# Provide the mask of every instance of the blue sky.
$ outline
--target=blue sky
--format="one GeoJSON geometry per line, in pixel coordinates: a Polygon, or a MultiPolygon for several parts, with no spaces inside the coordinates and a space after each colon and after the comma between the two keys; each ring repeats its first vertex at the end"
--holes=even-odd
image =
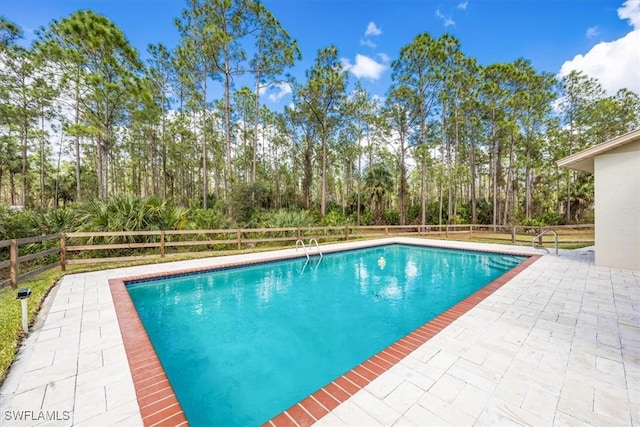
{"type": "MultiPolygon", "coordinates": [[[[640,93],[640,0],[330,0],[263,0],[263,4],[278,18],[291,36],[297,40],[304,58],[291,73],[303,79],[305,70],[310,68],[318,50],[331,44],[337,45],[344,64],[350,68],[350,82],[360,81],[373,95],[384,96],[390,82],[390,61],[396,58],[401,47],[409,43],[419,33],[428,32],[436,38],[447,32],[460,39],[462,51],[485,65],[497,62],[510,62],[520,57],[530,59],[537,70],[560,74],[567,73],[570,68],[577,68],[600,80],[610,94],[624,86],[640,93]]],[[[107,16],[118,25],[144,58],[147,44],[161,42],[170,47],[177,45],[179,35],[173,23],[187,3],[176,0],[0,0],[0,14],[22,26],[27,42],[33,38],[33,30],[80,9],[90,9],[107,16]]],[[[269,94],[273,104],[289,102],[288,97],[279,98],[274,88],[269,94]]]]}

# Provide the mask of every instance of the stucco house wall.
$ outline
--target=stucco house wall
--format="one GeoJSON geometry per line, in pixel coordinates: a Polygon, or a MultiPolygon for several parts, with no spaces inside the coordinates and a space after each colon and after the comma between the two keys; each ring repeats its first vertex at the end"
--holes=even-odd
{"type": "Polygon", "coordinates": [[[594,173],[595,193],[595,265],[640,271],[640,129],[633,131],[560,160],[557,162],[559,166],[594,173]]]}
{"type": "Polygon", "coordinates": [[[595,188],[595,240],[596,244],[595,259],[596,265],[614,267],[633,270],[640,270],[640,140],[594,156],[595,188]]]}

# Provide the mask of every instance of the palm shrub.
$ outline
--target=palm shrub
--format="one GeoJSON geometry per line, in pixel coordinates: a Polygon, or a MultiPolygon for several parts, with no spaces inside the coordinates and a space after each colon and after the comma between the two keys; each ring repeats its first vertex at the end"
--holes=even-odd
{"type": "MultiPolygon", "coordinates": [[[[278,209],[280,210],[263,213],[260,217],[259,222],[262,227],[271,228],[295,228],[310,227],[316,224],[312,216],[308,211],[304,210],[299,211],[283,209],[278,209]]],[[[285,237],[288,232],[283,231],[279,232],[272,232],[269,234],[273,237],[285,237]]]]}
{"type": "Polygon", "coordinates": [[[353,225],[353,219],[347,216],[340,210],[336,209],[331,209],[325,216],[321,218],[320,223],[323,226],[336,226],[353,225]]]}
{"type": "Polygon", "coordinates": [[[66,208],[58,208],[60,209],[55,209],[48,212],[44,215],[44,225],[45,223],[49,234],[73,231],[79,226],[77,213],[74,209],[66,208]]]}
{"type": "MultiPolygon", "coordinates": [[[[197,208],[190,211],[190,217],[189,228],[197,230],[206,230],[229,229],[234,228],[235,224],[231,218],[224,214],[223,210],[220,206],[220,202],[216,202],[215,207],[206,209],[197,208]]],[[[203,233],[189,237],[194,240],[205,240],[211,237],[206,234],[203,233]]],[[[217,235],[217,239],[226,239],[228,236],[221,235],[217,235]]]]}
{"type": "MultiPolygon", "coordinates": [[[[130,195],[124,195],[102,201],[96,200],[85,203],[78,208],[79,231],[92,232],[146,231],[181,229],[186,228],[188,224],[188,209],[174,206],[156,197],[142,197],[130,195]]],[[[100,238],[90,237],[89,243],[122,243],[145,242],[156,240],[157,236],[130,236],[119,235],[100,238]]]]}
{"type": "Polygon", "coordinates": [[[204,209],[198,208],[190,211],[190,227],[194,229],[204,230],[215,229],[222,229],[233,228],[235,225],[232,219],[223,213],[221,209],[220,210],[217,205],[213,208],[204,209]]]}

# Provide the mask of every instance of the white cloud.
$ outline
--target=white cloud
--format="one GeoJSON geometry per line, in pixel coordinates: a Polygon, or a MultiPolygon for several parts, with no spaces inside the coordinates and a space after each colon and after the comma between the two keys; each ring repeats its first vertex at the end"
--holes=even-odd
{"type": "Polygon", "coordinates": [[[269,100],[273,102],[277,102],[279,101],[284,97],[292,92],[292,90],[291,86],[287,83],[282,82],[284,83],[279,83],[273,86],[273,89],[277,92],[269,94],[269,100]]]}
{"type": "Polygon", "coordinates": [[[464,10],[466,10],[468,5],[468,0],[466,0],[461,2],[457,5],[457,9],[464,10]]]}
{"type": "Polygon", "coordinates": [[[360,42],[361,45],[367,46],[373,49],[374,49],[378,46],[376,44],[369,39],[361,39],[360,42]]]}
{"type": "Polygon", "coordinates": [[[595,26],[587,29],[586,33],[586,37],[590,39],[598,36],[599,34],[599,30],[597,26],[595,26]]]}
{"type": "Polygon", "coordinates": [[[372,20],[368,25],[365,32],[365,36],[378,36],[382,34],[382,33],[381,29],[377,27],[375,23],[372,20]]]}
{"type": "Polygon", "coordinates": [[[378,46],[372,41],[368,37],[374,36],[378,36],[382,34],[382,30],[376,26],[376,25],[372,20],[368,25],[365,31],[364,38],[360,39],[360,44],[374,49],[378,46]]]}
{"type": "Polygon", "coordinates": [[[383,63],[389,63],[391,59],[390,58],[389,56],[384,53],[378,53],[377,56],[381,59],[383,63]]]}
{"type": "Polygon", "coordinates": [[[640,30],[640,0],[626,0],[621,7],[617,10],[618,16],[622,19],[628,19],[631,26],[636,30],[640,30]]]}
{"type": "Polygon", "coordinates": [[[386,66],[365,55],[357,54],[354,65],[347,59],[342,59],[343,66],[346,69],[358,78],[366,78],[373,81],[378,80],[387,68],[386,66]]]}
{"type": "Polygon", "coordinates": [[[440,10],[438,8],[435,13],[438,18],[442,19],[443,22],[445,27],[455,25],[455,21],[453,20],[451,16],[446,15],[442,14],[440,10]]]}
{"type": "Polygon", "coordinates": [[[622,38],[608,42],[602,42],[595,45],[587,53],[577,55],[562,65],[559,74],[560,78],[573,70],[580,70],[590,77],[598,79],[607,93],[612,94],[622,88],[626,88],[640,94],[640,79],[637,74],[640,69],[640,13],[640,0],[626,0],[618,10],[618,16],[622,19],[626,19],[634,29],[622,38]]]}

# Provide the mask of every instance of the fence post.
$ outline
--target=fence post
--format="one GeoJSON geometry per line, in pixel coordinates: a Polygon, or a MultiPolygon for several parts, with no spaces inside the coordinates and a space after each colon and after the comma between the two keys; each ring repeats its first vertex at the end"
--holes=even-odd
{"type": "Polygon", "coordinates": [[[10,284],[13,289],[17,288],[18,276],[18,260],[17,262],[18,254],[18,247],[16,239],[11,239],[10,242],[10,284]]]}
{"type": "Polygon", "coordinates": [[[161,258],[165,257],[165,232],[166,231],[162,230],[160,232],[160,254],[161,258]]]}
{"type": "Polygon", "coordinates": [[[449,224],[446,224],[445,229],[445,237],[448,238],[449,236],[449,224]]]}
{"type": "Polygon", "coordinates": [[[345,241],[348,241],[349,234],[348,231],[348,226],[345,226],[345,241]]]}
{"type": "Polygon", "coordinates": [[[516,242],[516,226],[513,226],[512,229],[512,239],[511,239],[513,244],[517,243],[516,242]]]}
{"type": "Polygon", "coordinates": [[[241,248],[241,231],[239,228],[237,231],[237,249],[240,250],[241,248]]]}
{"type": "Polygon", "coordinates": [[[60,267],[62,272],[66,271],[66,234],[62,232],[60,239],[60,267]]]}

